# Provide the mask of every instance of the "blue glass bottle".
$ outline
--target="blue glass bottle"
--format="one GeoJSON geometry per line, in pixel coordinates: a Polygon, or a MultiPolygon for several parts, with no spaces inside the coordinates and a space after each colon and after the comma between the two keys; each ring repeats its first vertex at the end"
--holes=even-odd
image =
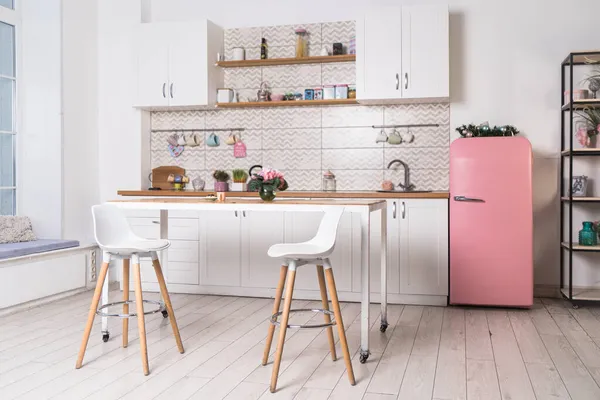
{"type": "Polygon", "coordinates": [[[592,222],[587,221],[583,223],[583,229],[579,231],[579,245],[590,246],[594,246],[598,244],[598,238],[597,233],[594,228],[592,222]]]}

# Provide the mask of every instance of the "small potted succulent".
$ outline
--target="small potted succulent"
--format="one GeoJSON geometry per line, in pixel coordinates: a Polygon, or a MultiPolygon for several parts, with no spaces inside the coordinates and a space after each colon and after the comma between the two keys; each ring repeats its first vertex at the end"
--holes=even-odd
{"type": "Polygon", "coordinates": [[[213,178],[215,179],[214,188],[215,192],[225,192],[229,191],[229,187],[228,182],[230,178],[230,176],[226,171],[220,170],[215,170],[213,173],[213,178]]]}
{"type": "Polygon", "coordinates": [[[274,169],[264,168],[259,173],[253,174],[248,186],[251,191],[258,191],[260,196],[263,201],[273,201],[276,195],[274,191],[283,191],[288,188],[288,184],[282,173],[274,169]]]}
{"type": "Polygon", "coordinates": [[[247,184],[248,174],[245,170],[241,169],[233,169],[232,172],[232,176],[233,182],[231,188],[232,191],[245,192],[247,189],[247,184]]]}

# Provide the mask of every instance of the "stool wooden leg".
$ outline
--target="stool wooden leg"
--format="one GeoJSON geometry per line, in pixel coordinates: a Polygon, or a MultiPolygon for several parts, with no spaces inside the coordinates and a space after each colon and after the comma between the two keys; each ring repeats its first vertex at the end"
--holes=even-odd
{"type": "Polygon", "coordinates": [[[76,367],[77,369],[81,368],[86,349],[93,324],[100,299],[104,282],[105,281],[109,266],[109,263],[106,262],[102,263],[100,273],[98,277],[96,286],[95,290],[90,307],[82,341],[76,363],[76,367]]]}
{"type": "MultiPolygon", "coordinates": [[[[323,309],[329,311],[329,303],[327,295],[327,291],[323,268],[323,265],[317,265],[317,272],[320,290],[322,302],[323,309]]],[[[335,347],[335,342],[333,332],[333,327],[331,326],[327,328],[327,332],[332,360],[335,361],[337,359],[335,347]]],[[[329,314],[324,314],[325,323],[331,323],[331,318],[329,314]]]]}
{"type": "Polygon", "coordinates": [[[327,279],[327,283],[333,308],[341,346],[344,358],[348,376],[351,385],[355,385],[355,379],[350,355],[344,327],[335,283],[333,273],[331,268],[327,268],[325,272],[327,279]]]}
{"type": "Polygon", "coordinates": [[[152,261],[159,284],[161,292],[161,294],[166,306],[168,314],[179,352],[183,354],[184,350],[174,312],[168,291],[162,271],[160,263],[158,259],[152,261]]]}
{"type": "MultiPolygon", "coordinates": [[[[288,265],[282,265],[280,269],[280,276],[275,295],[273,310],[272,314],[279,312],[280,305],[288,269],[288,265]]],[[[275,329],[275,325],[269,323],[268,334],[265,347],[262,363],[263,366],[267,364],[275,329]]]]}
{"type": "Polygon", "coordinates": [[[286,291],[283,311],[280,322],[280,330],[277,348],[276,350],[272,374],[270,388],[271,393],[275,393],[280,365],[282,357],[287,328],[291,306],[296,272],[295,267],[287,273],[286,291]]]}
{"type": "MultiPolygon", "coordinates": [[[[123,259],[123,263],[122,267],[123,273],[122,283],[123,287],[123,301],[129,301],[129,281],[130,263],[130,259],[123,259]]],[[[124,317],[123,322],[123,340],[122,345],[125,349],[128,345],[128,325],[129,319],[124,317]]],[[[129,314],[129,304],[123,304],[123,314],[129,314]]]]}
{"type": "Polygon", "coordinates": [[[141,355],[143,367],[144,375],[149,375],[149,370],[146,335],[145,328],[145,324],[143,300],[142,291],[141,280],[140,263],[134,263],[133,265],[135,284],[135,291],[137,314],[138,325],[141,355]]]}

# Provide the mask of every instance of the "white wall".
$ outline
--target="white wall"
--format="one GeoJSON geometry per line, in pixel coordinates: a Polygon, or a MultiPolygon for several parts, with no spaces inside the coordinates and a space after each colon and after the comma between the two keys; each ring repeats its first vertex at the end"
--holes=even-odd
{"type": "MultiPolygon", "coordinates": [[[[513,124],[532,142],[535,154],[534,176],[535,282],[539,285],[557,285],[559,277],[558,264],[558,193],[560,62],[569,51],[598,48],[598,35],[594,33],[600,13],[600,3],[596,0],[527,0],[490,1],[474,0],[432,0],[427,3],[450,3],[451,65],[451,126],[488,121],[492,124],[513,124]]],[[[305,0],[301,2],[269,0],[207,2],[191,0],[143,0],[143,20],[160,21],[192,20],[207,18],[226,28],[344,20],[355,18],[368,7],[387,5],[423,3],[415,1],[379,0],[348,0],[344,2],[329,0],[305,0]]],[[[112,197],[118,188],[140,188],[139,139],[139,115],[127,108],[130,92],[126,92],[125,85],[109,92],[106,88],[100,95],[100,137],[102,158],[115,157],[114,149],[106,143],[118,138],[129,147],[128,159],[119,159],[119,165],[102,166],[100,179],[102,199],[112,197]]],[[[142,17],[132,2],[110,0],[100,2],[100,88],[114,87],[114,78],[121,82],[123,71],[113,65],[116,56],[128,57],[124,46],[128,43],[126,23],[142,17]]],[[[589,270],[574,282],[582,285],[600,280],[598,273],[589,270]]]]}
{"type": "Polygon", "coordinates": [[[19,112],[21,116],[20,127],[17,137],[18,159],[17,158],[18,214],[30,216],[37,236],[44,238],[60,238],[62,229],[62,135],[61,92],[61,0],[28,0],[20,2],[22,22],[21,29],[21,72],[17,86],[19,112]]]}
{"type": "Polygon", "coordinates": [[[99,202],[98,106],[98,7],[97,0],[62,0],[62,44],[63,80],[62,84],[63,106],[63,237],[77,239],[83,244],[92,243],[94,239],[90,207],[99,202]]]}

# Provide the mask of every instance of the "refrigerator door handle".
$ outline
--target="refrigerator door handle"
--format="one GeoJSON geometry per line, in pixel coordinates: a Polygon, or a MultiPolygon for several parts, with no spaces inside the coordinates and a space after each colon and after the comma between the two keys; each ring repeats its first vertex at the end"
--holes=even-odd
{"type": "Polygon", "coordinates": [[[454,196],[454,200],[456,201],[467,202],[485,202],[485,200],[477,198],[472,198],[464,196],[454,196]]]}

